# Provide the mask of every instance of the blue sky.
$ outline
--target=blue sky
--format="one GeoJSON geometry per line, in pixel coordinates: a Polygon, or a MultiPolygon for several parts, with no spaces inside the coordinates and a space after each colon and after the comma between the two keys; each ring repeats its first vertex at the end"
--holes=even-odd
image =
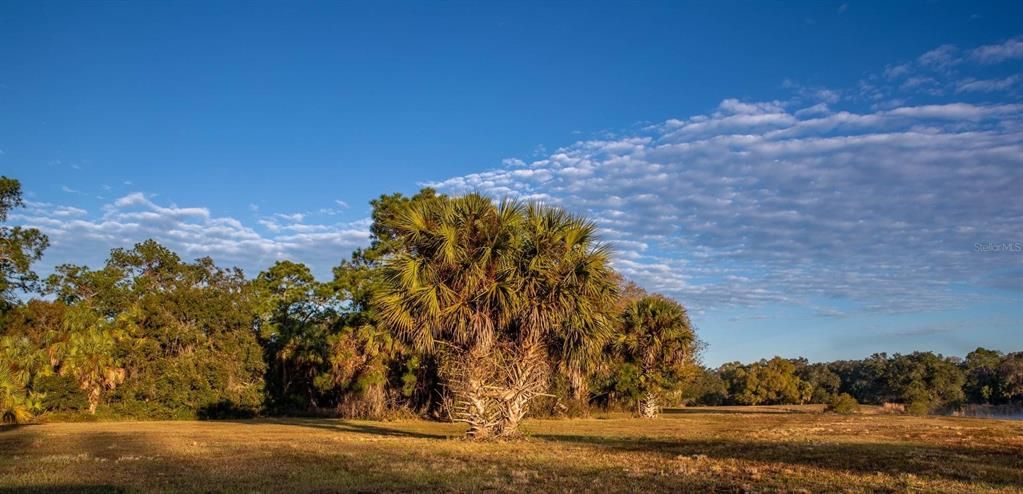
{"type": "Polygon", "coordinates": [[[801,355],[817,360],[862,357],[877,351],[931,350],[961,355],[978,346],[1023,350],[1023,204],[1023,3],[1016,2],[494,2],[265,3],[261,2],[2,2],[0,6],[0,173],[21,179],[30,205],[11,221],[44,229],[54,242],[40,270],[65,262],[100,264],[110,248],[154,237],[189,258],[207,255],[254,273],[280,258],[308,262],[320,276],[367,239],[368,200],[382,193],[414,191],[427,183],[452,194],[470,190],[553,203],[593,217],[617,252],[616,267],[646,287],[669,294],[689,306],[709,348],[706,363],[801,355]]]}

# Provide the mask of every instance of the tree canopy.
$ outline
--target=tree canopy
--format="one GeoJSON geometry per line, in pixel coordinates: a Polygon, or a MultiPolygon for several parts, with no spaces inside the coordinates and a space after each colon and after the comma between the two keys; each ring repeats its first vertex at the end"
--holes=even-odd
{"type": "Polygon", "coordinates": [[[10,212],[15,208],[24,206],[20,181],[0,175],[0,311],[8,309],[16,302],[15,298],[18,292],[33,292],[39,289],[39,277],[31,268],[32,264],[40,259],[48,245],[48,238],[37,229],[17,226],[9,226],[7,223],[10,212]]]}

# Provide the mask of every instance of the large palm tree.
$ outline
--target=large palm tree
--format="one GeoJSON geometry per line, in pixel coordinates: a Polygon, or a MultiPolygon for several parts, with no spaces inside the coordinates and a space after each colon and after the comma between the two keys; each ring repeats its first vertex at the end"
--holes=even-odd
{"type": "Polygon", "coordinates": [[[19,376],[7,366],[0,365],[0,423],[23,423],[32,418],[32,407],[19,376]]]}
{"type": "Polygon", "coordinates": [[[676,302],[661,296],[647,296],[629,304],[622,317],[621,330],[615,342],[625,361],[636,366],[640,372],[640,390],[639,411],[642,417],[655,418],[660,408],[660,399],[665,389],[678,382],[695,363],[698,344],[695,333],[685,308],[676,302]]]}
{"type": "Polygon", "coordinates": [[[36,375],[49,369],[45,364],[45,355],[37,350],[26,337],[4,336],[0,338],[0,423],[20,423],[29,420],[38,405],[38,397],[28,390],[30,383],[36,375]]]}
{"type": "MultiPolygon", "coordinates": [[[[124,381],[126,373],[115,357],[115,348],[117,344],[117,331],[114,325],[109,323],[84,306],[68,312],[66,321],[69,337],[66,341],[61,343],[60,360],[60,373],[74,378],[86,394],[89,404],[89,412],[94,414],[104,391],[112,390],[124,381]]],[[[115,321],[116,324],[124,321],[115,321]]]]}
{"type": "Polygon", "coordinates": [[[514,435],[531,399],[546,390],[551,342],[560,341],[559,353],[567,363],[577,361],[586,340],[606,327],[604,310],[612,305],[614,287],[607,264],[607,251],[596,243],[594,225],[555,209],[537,205],[523,206],[509,200],[496,205],[482,195],[471,195],[422,204],[409,209],[391,225],[402,246],[385,262],[383,282],[375,301],[383,320],[400,338],[419,350],[436,351],[444,358],[443,373],[454,398],[453,418],[469,423],[469,436],[514,435]]]}
{"type": "Polygon", "coordinates": [[[531,399],[545,390],[551,360],[579,389],[596,359],[601,345],[608,335],[610,311],[615,300],[615,282],[610,268],[608,249],[597,242],[595,225],[559,209],[533,204],[526,208],[522,247],[519,258],[519,272],[522,286],[520,293],[524,303],[516,321],[518,330],[514,355],[507,373],[506,394],[502,404],[502,420],[498,432],[503,435],[514,435],[531,399]]]}
{"type": "Polygon", "coordinates": [[[520,241],[518,233],[522,219],[521,207],[511,201],[495,206],[484,196],[472,194],[446,201],[419,204],[409,209],[393,222],[395,232],[403,246],[383,264],[383,283],[375,299],[381,318],[400,338],[418,350],[430,352],[437,350],[444,358],[443,372],[455,399],[453,417],[469,424],[469,436],[482,437],[489,435],[497,423],[493,377],[495,372],[493,354],[501,332],[509,326],[520,307],[519,281],[516,264],[520,241]]]}

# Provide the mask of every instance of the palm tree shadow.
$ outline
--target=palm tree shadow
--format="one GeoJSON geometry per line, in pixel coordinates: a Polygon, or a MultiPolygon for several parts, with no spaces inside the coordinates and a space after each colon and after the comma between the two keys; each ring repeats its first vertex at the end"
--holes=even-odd
{"type": "Polygon", "coordinates": [[[451,439],[452,435],[414,431],[372,424],[360,421],[346,420],[322,419],[288,418],[274,418],[270,419],[240,420],[225,420],[229,422],[252,426],[265,425],[278,425],[306,427],[330,431],[365,434],[383,437],[415,438],[422,439],[451,439]]]}
{"type": "Polygon", "coordinates": [[[448,435],[406,430],[350,421],[341,421],[333,428],[347,431],[389,437],[405,437],[425,439],[450,439],[448,435]]]}

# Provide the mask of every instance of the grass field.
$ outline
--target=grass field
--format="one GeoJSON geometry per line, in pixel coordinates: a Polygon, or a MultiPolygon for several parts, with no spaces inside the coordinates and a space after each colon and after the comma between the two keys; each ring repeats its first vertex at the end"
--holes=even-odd
{"type": "Polygon", "coordinates": [[[227,422],[119,422],[42,424],[8,428],[0,432],[0,492],[180,492],[387,492],[391,491],[604,492],[1023,492],[1023,422],[957,418],[921,418],[881,415],[840,416],[785,409],[714,408],[676,410],[652,421],[618,415],[574,420],[536,420],[527,422],[528,439],[505,443],[475,443],[460,439],[460,425],[420,421],[375,422],[316,419],[292,419],[227,422]]]}

